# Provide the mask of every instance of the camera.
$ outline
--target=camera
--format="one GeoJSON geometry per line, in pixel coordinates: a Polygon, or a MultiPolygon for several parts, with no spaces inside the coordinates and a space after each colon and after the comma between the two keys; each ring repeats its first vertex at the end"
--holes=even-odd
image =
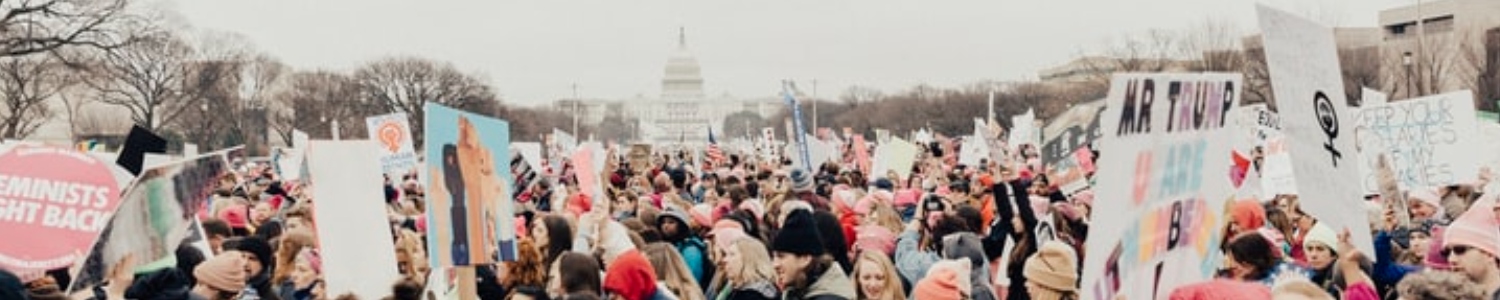
{"type": "Polygon", "coordinates": [[[929,194],[923,201],[924,209],[928,212],[940,212],[945,211],[946,207],[946,203],[943,202],[941,198],[934,194],[929,194]]]}

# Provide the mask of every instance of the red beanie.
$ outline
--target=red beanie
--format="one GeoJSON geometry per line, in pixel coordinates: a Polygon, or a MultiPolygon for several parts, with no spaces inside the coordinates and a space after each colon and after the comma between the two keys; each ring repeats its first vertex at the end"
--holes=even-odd
{"type": "Polygon", "coordinates": [[[609,293],[620,296],[628,300],[643,300],[652,298],[656,292],[656,276],[653,268],[645,257],[637,250],[630,250],[621,254],[612,262],[608,264],[605,276],[603,289],[609,293]]]}
{"type": "Polygon", "coordinates": [[[1266,214],[1263,208],[1257,200],[1251,199],[1246,199],[1237,201],[1232,204],[1232,214],[1233,222],[1245,231],[1254,230],[1264,226],[1266,219],[1266,214]]]}
{"type": "Polygon", "coordinates": [[[233,204],[221,210],[218,215],[219,219],[223,220],[232,228],[248,228],[248,217],[247,219],[248,210],[247,206],[242,204],[233,204]]]}

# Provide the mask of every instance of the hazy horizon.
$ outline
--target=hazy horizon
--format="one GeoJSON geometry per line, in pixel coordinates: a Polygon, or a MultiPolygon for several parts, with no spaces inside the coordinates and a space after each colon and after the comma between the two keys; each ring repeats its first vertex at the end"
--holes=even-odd
{"type": "Polygon", "coordinates": [[[805,92],[812,93],[812,80],[818,81],[817,95],[834,99],[850,86],[874,87],[890,94],[921,83],[946,88],[974,82],[1036,80],[1036,72],[1102,48],[1109,40],[1154,29],[1182,30],[1210,19],[1224,19],[1245,35],[1254,31],[1254,4],[1264,3],[1340,27],[1374,27],[1379,10],[1416,3],[1410,0],[1336,0],[1322,1],[1266,0],[1199,1],[1187,0],[1100,1],[1066,0],[1041,2],[998,1],[892,2],[823,1],[810,3],[779,1],[750,3],[669,1],[617,2],[533,2],[455,1],[442,3],[351,0],[190,1],[164,0],[165,7],[179,14],[196,29],[232,32],[246,36],[258,49],[299,70],[322,69],[346,72],[365,62],[391,56],[415,56],[454,63],[460,70],[485,75],[507,103],[534,107],[572,96],[575,83],[582,98],[622,99],[658,96],[665,61],[677,49],[678,27],[686,28],[688,47],[700,62],[707,95],[743,98],[774,96],[782,79],[797,80],[805,92]]]}

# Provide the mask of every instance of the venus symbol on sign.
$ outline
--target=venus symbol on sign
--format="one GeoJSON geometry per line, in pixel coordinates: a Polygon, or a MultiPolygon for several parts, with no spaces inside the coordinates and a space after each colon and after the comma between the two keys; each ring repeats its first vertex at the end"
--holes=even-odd
{"type": "Polygon", "coordinates": [[[1318,91],[1315,95],[1314,103],[1315,109],[1315,116],[1322,130],[1329,139],[1324,145],[1325,149],[1330,153],[1334,168],[1337,167],[1337,162],[1342,156],[1341,151],[1335,147],[1334,142],[1338,135],[1340,130],[1334,105],[1324,92],[1318,91]]]}
{"type": "Polygon", "coordinates": [[[392,152],[398,151],[400,149],[400,145],[403,138],[403,134],[395,122],[387,122],[382,124],[378,131],[381,141],[388,150],[392,152]]]}

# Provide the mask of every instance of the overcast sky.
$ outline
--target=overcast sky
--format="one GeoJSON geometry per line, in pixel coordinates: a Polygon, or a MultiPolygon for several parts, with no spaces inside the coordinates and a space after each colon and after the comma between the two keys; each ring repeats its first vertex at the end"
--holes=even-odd
{"type": "Polygon", "coordinates": [[[1254,30],[1254,3],[1265,3],[1335,26],[1375,26],[1377,14],[1382,9],[1414,4],[1416,0],[1074,0],[905,1],[438,1],[314,0],[205,1],[167,0],[165,7],[176,11],[195,28],[241,33],[257,47],[296,68],[347,71],[360,64],[386,56],[411,55],[453,62],[462,70],[486,75],[508,103],[534,106],[570,96],[575,82],[582,97],[617,98],[658,95],[665,61],[676,47],[678,26],[686,27],[689,47],[702,65],[707,93],[749,97],[775,96],[781,79],[794,79],[809,93],[812,80],[817,79],[819,96],[833,97],[852,84],[893,92],[921,83],[950,87],[978,81],[1035,79],[1037,70],[1067,62],[1083,52],[1101,48],[1108,39],[1153,28],[1182,29],[1211,18],[1228,19],[1246,33],[1254,30]]]}

